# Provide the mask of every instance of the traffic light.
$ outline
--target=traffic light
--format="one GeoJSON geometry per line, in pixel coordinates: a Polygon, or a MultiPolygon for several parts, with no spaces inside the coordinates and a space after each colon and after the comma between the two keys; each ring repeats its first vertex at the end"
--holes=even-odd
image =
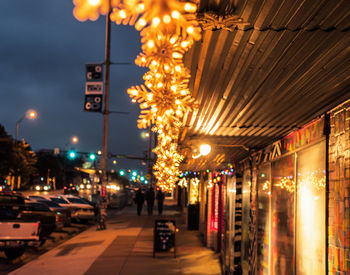
{"type": "Polygon", "coordinates": [[[123,176],[125,175],[125,171],[124,170],[120,170],[119,173],[122,177],[123,176]]]}
{"type": "Polygon", "coordinates": [[[69,150],[71,151],[68,151],[67,155],[69,159],[73,159],[72,160],[76,158],[77,157],[77,153],[73,150],[69,150]]]}
{"type": "Polygon", "coordinates": [[[93,161],[96,160],[96,155],[94,153],[90,153],[89,156],[89,160],[93,161]]]}

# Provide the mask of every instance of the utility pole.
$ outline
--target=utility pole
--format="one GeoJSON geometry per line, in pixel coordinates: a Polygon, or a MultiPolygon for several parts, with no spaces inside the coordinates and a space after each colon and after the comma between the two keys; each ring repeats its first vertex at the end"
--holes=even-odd
{"type": "MultiPolygon", "coordinates": [[[[109,0],[108,3],[108,11],[106,17],[106,30],[105,53],[105,60],[104,65],[105,63],[104,80],[104,97],[103,120],[102,147],[102,190],[106,191],[106,186],[108,181],[107,168],[108,143],[108,126],[109,104],[109,92],[110,70],[110,54],[111,32],[111,22],[110,18],[111,6],[111,1],[109,0]]],[[[101,195],[107,195],[101,193],[101,195]]]]}

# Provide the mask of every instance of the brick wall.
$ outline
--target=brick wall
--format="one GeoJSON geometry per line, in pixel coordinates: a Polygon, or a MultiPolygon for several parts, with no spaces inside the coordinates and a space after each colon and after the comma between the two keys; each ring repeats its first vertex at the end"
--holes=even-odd
{"type": "Polygon", "coordinates": [[[342,274],[340,275],[350,274],[350,101],[331,111],[330,117],[331,131],[329,145],[329,229],[328,227],[329,239],[328,253],[329,274],[342,274]]]}

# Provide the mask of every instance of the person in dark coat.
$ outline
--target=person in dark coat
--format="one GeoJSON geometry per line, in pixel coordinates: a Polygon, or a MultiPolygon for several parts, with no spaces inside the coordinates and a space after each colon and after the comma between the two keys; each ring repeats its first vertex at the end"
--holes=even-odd
{"type": "Polygon", "coordinates": [[[153,187],[151,187],[146,191],[145,195],[145,199],[147,203],[147,205],[148,215],[152,215],[153,213],[153,209],[154,205],[155,195],[153,187]]]}
{"type": "Polygon", "coordinates": [[[156,198],[158,202],[158,211],[159,215],[161,215],[163,211],[163,210],[164,194],[160,188],[157,193],[157,194],[156,198]]]}
{"type": "Polygon", "coordinates": [[[140,216],[141,214],[144,202],[144,195],[141,190],[142,189],[139,189],[136,191],[135,198],[134,200],[137,205],[137,215],[140,216]]]}

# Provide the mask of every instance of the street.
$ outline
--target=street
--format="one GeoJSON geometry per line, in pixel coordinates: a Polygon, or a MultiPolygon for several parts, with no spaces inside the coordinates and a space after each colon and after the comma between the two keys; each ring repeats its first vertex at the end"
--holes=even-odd
{"type": "Polygon", "coordinates": [[[88,225],[80,228],[81,232],[72,235],[63,240],[50,242],[42,248],[28,252],[18,260],[13,262],[7,261],[1,258],[1,274],[38,274],[126,274],[202,274],[215,275],[220,274],[220,266],[218,254],[208,248],[204,247],[196,231],[190,231],[186,230],[185,214],[181,213],[173,200],[169,199],[165,201],[164,216],[158,216],[155,208],[152,216],[147,215],[146,204],[140,217],[136,215],[136,205],[128,206],[121,210],[109,210],[106,230],[96,230],[96,226],[88,225]],[[177,227],[176,248],[176,258],[173,252],[158,252],[153,258],[153,240],[154,220],[159,218],[176,220],[177,227]]]}

